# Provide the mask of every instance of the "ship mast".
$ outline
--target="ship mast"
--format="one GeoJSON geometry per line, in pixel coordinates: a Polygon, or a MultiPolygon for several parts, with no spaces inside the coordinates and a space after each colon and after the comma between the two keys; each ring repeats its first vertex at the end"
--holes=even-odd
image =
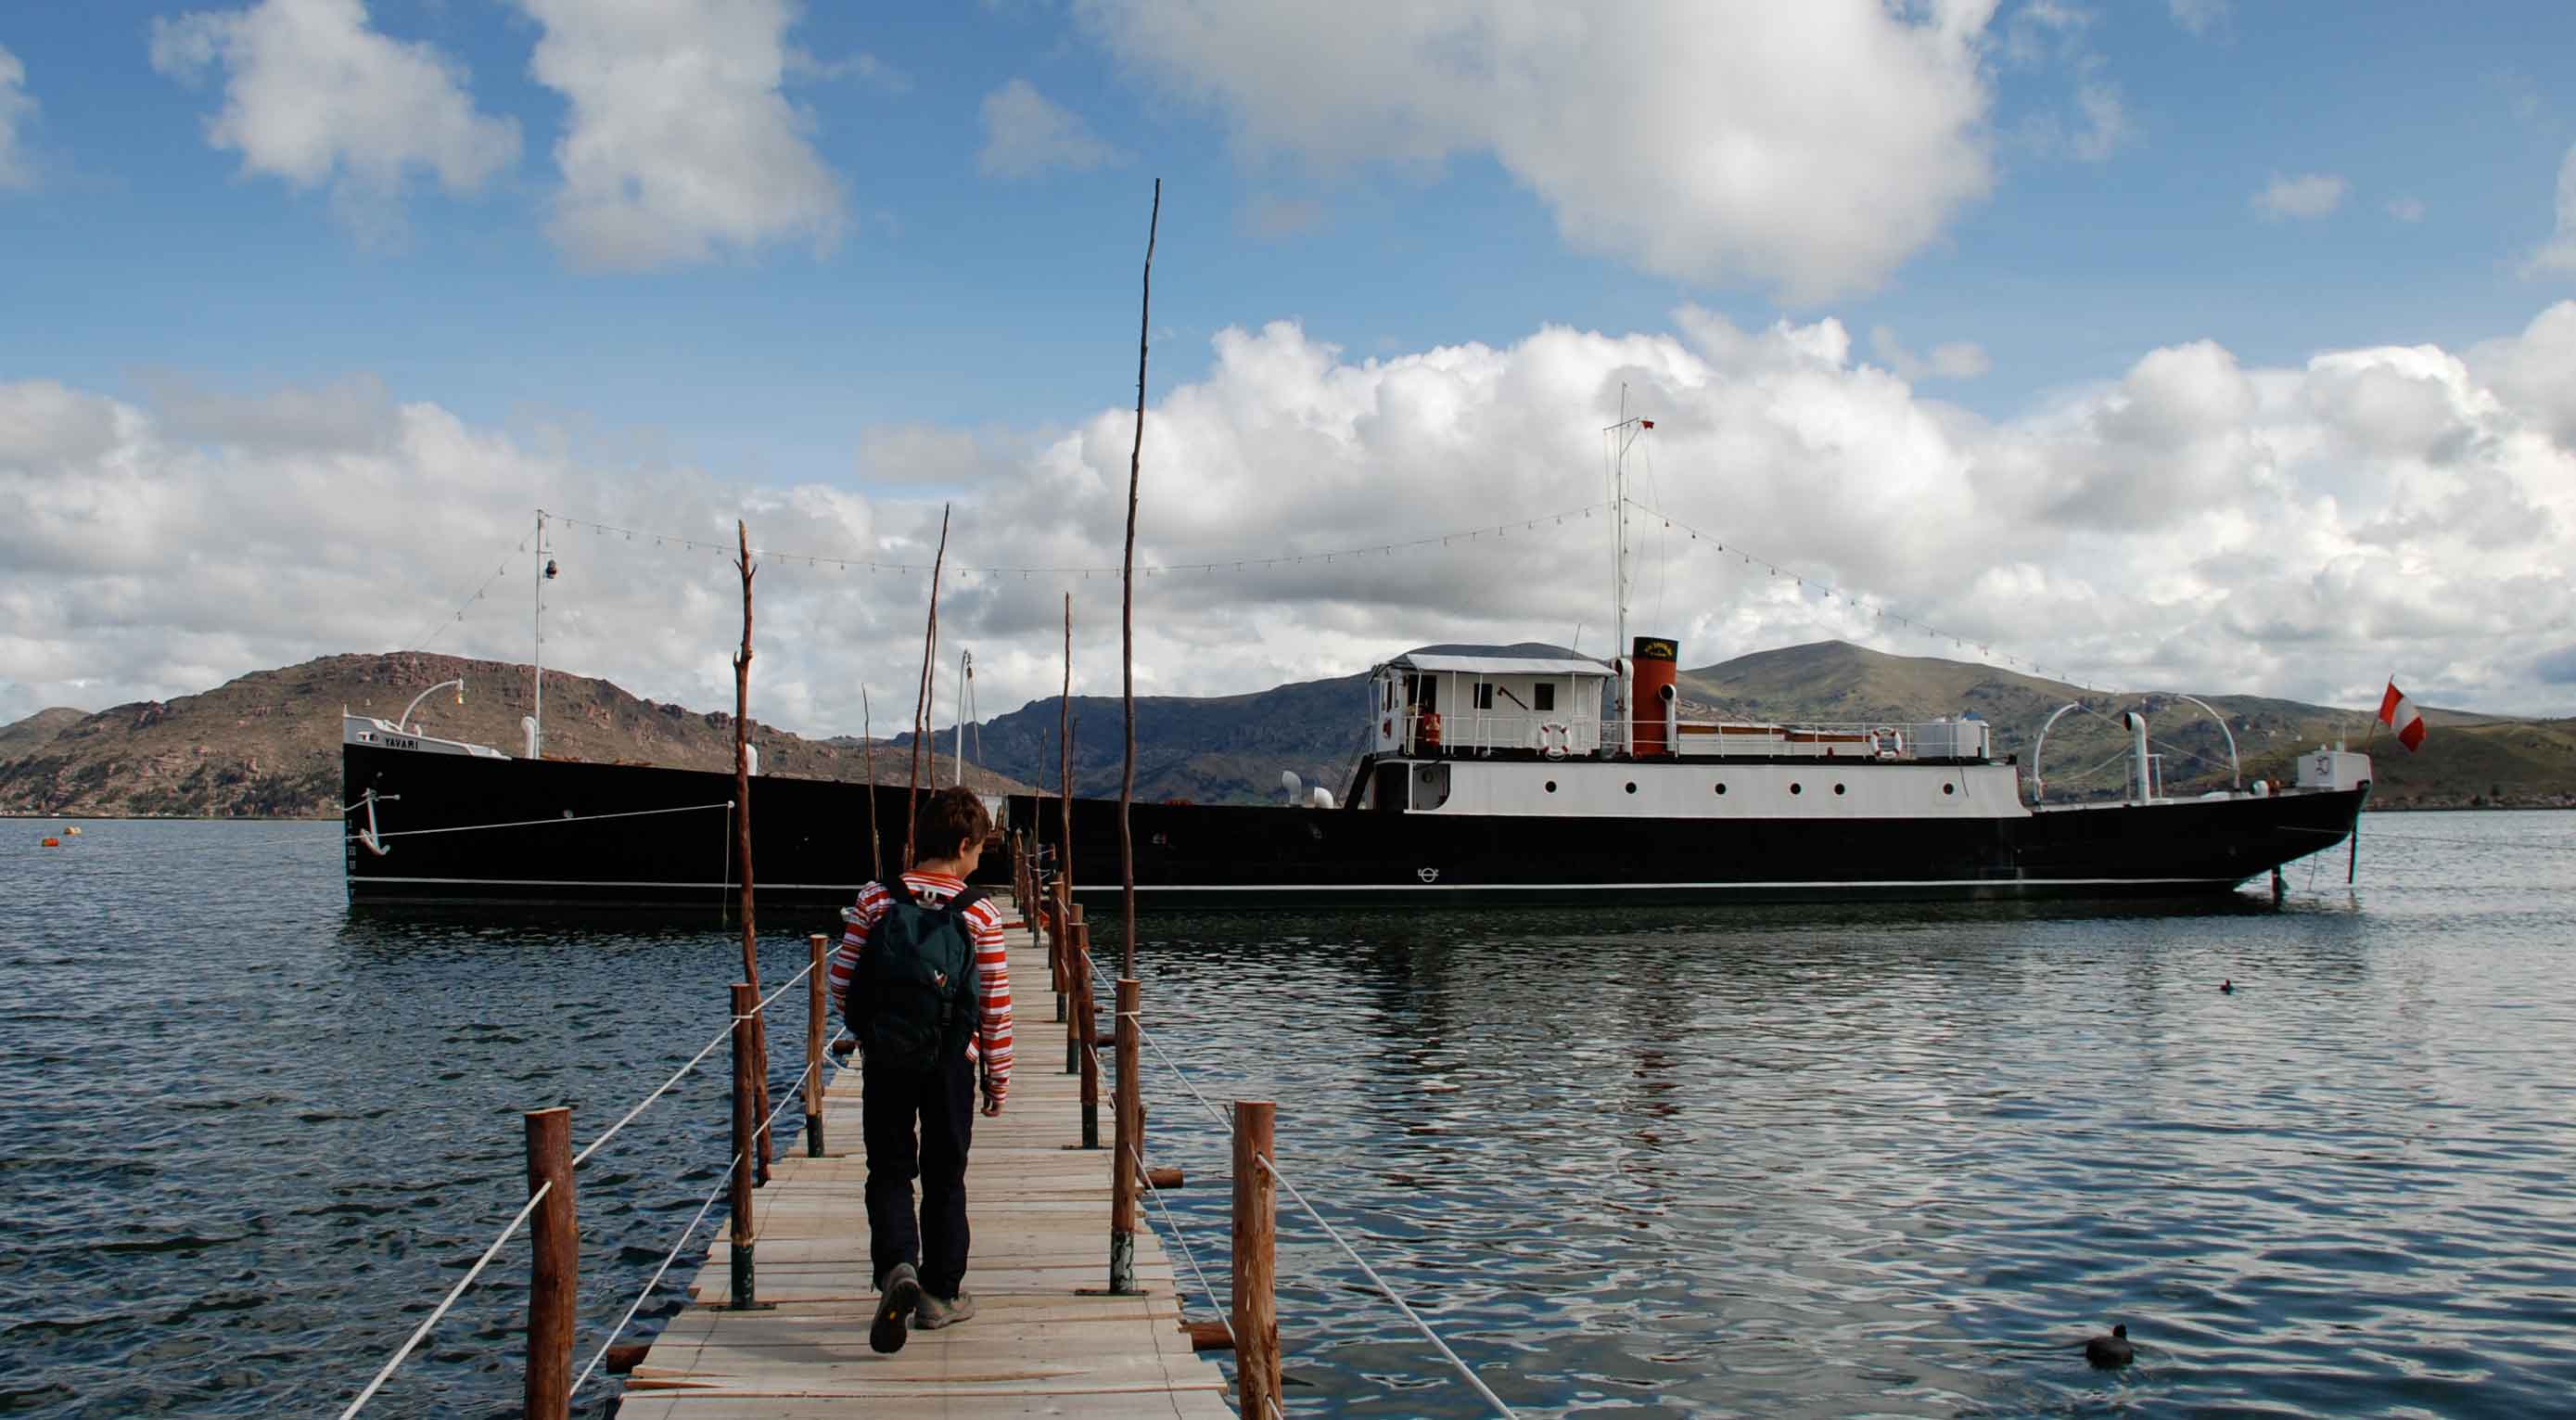
{"type": "Polygon", "coordinates": [[[528,739],[528,750],[530,758],[540,758],[542,754],[542,646],[543,589],[547,578],[547,557],[545,547],[545,513],[540,508],[536,514],[534,545],[534,575],[532,579],[533,620],[532,673],[532,713],[528,739]]]}
{"type": "Polygon", "coordinates": [[[1602,431],[1616,442],[1612,465],[1614,551],[1613,570],[1614,637],[1611,657],[1614,704],[1622,751],[1634,754],[1633,701],[1629,683],[1627,619],[1630,580],[1628,570],[1628,501],[1625,495],[1624,461],[1627,453],[1642,430],[1653,429],[1653,421],[1627,415],[1627,388],[1622,385],[1619,422],[1602,431]]]}

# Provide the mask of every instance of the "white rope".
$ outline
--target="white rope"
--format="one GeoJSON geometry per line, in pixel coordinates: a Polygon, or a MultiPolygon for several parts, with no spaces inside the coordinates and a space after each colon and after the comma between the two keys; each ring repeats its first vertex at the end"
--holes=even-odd
{"type": "Polygon", "coordinates": [[[572,1166],[577,1169],[621,1130],[693,1070],[711,1053],[731,1037],[734,1027],[729,1019],[728,1026],[660,1086],[577,1155],[572,1166]]]}
{"type": "Polygon", "coordinates": [[[1203,1106],[1221,1127],[1231,1129],[1232,1117],[1210,1102],[1195,1086],[1168,1053],[1164,1052],[1153,1036],[1145,1031],[1140,1020],[1138,1028],[1140,1038],[1155,1051],[1194,1099],[1203,1106]]]}
{"type": "Polygon", "coordinates": [[[652,1293],[711,1210],[716,1200],[725,1193],[731,1181],[733,1170],[741,1165],[743,1156],[737,1153],[720,1176],[716,1185],[655,1273],[606,1338],[567,1394],[577,1393],[604,1360],[608,1352],[652,1293]]]}
{"type": "Polygon", "coordinates": [[[400,795],[376,796],[370,791],[358,800],[343,805],[340,811],[344,816],[352,809],[371,803],[389,803],[399,801],[400,795]]]}
{"type": "Polygon", "coordinates": [[[1494,1394],[1437,1334],[1332,1227],[1295,1186],[1280,1172],[1268,1157],[1255,1153],[1255,1161],[1271,1175],[1398,1309],[1460,1373],[1475,1390],[1501,1415],[1511,1418],[1515,1413],[1494,1394]]]}
{"type": "Polygon", "coordinates": [[[426,1336],[530,1216],[535,1208],[551,1191],[552,1184],[551,1179],[535,1191],[512,1221],[486,1250],[472,1268],[455,1286],[367,1386],[342,1413],[341,1420],[349,1420],[377,1393],[399,1365],[426,1336]]]}
{"type": "MultiPolygon", "coordinates": [[[[759,1002],[758,1011],[765,1012],[770,1003],[800,982],[813,971],[814,965],[809,958],[807,966],[759,1002]]],[[[827,954],[825,959],[828,964],[831,954],[827,954]]]]}
{"type": "MultiPolygon", "coordinates": [[[[401,837],[590,822],[631,817],[660,815],[733,808],[731,801],[720,803],[650,810],[632,811],[486,824],[382,832],[372,835],[379,840],[401,837]]],[[[348,838],[354,840],[360,835],[350,834],[348,838]]]]}
{"type": "MultiPolygon", "coordinates": [[[[720,1176],[715,1189],[707,1198],[655,1273],[609,1334],[568,1393],[577,1392],[587,1381],[651,1294],[711,1209],[716,1199],[725,1192],[731,1181],[734,1170],[742,1165],[745,1155],[736,1153],[720,1176]]],[[[785,1089],[779,1102],[755,1132],[766,1130],[786,1106],[787,1099],[794,1096],[801,1087],[806,1076],[814,1072],[821,1062],[819,1058],[798,1075],[785,1089]]],[[[836,1030],[834,1039],[845,1033],[836,1030]]]]}

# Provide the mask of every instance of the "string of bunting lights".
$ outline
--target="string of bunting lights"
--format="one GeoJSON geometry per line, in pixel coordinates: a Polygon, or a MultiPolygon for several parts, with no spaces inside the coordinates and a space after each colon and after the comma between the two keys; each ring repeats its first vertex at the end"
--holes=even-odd
{"type": "MultiPolygon", "coordinates": [[[[1538,516],[1416,538],[1313,552],[1141,566],[1137,570],[1141,576],[1214,573],[1220,570],[1245,570],[1393,555],[1395,551],[1503,536],[1514,530],[1534,531],[1544,524],[1561,524],[1568,518],[1588,517],[1613,506],[1605,502],[1538,516]]],[[[549,520],[571,528],[589,529],[600,538],[615,535],[628,541],[649,540],[654,546],[704,550],[731,557],[737,552],[735,545],[551,514],[549,520]]],[[[777,565],[794,565],[908,575],[931,572],[931,564],[848,558],[755,548],[754,553],[777,565]]],[[[950,562],[946,572],[1022,578],[1116,578],[1122,570],[1117,566],[977,566],[950,562]]]]}
{"type": "Polygon", "coordinates": [[[1790,576],[1797,588],[1815,590],[1829,601],[1838,600],[1909,630],[1921,631],[1933,639],[1950,639],[1957,650],[1974,646],[1980,657],[2089,690],[2095,689],[2069,671],[1993,650],[1991,645],[1890,610],[1818,579],[1794,572],[1737,544],[1732,546],[1659,510],[1629,498],[1628,507],[1662,521],[1667,528],[1684,531],[1692,542],[1707,544],[1718,554],[1737,558],[1742,565],[1763,567],[1771,577],[1790,576]]]}
{"type": "MultiPolygon", "coordinates": [[[[414,652],[423,651],[450,627],[461,623],[467,610],[476,602],[482,600],[491,583],[507,573],[511,559],[505,557],[474,591],[461,602],[453,613],[425,630],[406,650],[414,652]]],[[[529,537],[521,537],[514,552],[524,555],[529,545],[529,537]]]]}
{"type": "MultiPolygon", "coordinates": [[[[1629,498],[1627,506],[1748,567],[1759,566],[1771,577],[1789,576],[1794,584],[1934,639],[1949,639],[1958,650],[1974,646],[1981,658],[2093,690],[2070,671],[1994,650],[1991,645],[1894,611],[1821,580],[1793,572],[1770,559],[1672,517],[1664,511],[1629,498]]],[[[1535,531],[1543,524],[1560,525],[1568,518],[1587,518],[1616,504],[1603,502],[1538,516],[1415,538],[1313,552],[1142,566],[1140,575],[1208,574],[1393,555],[1395,551],[1507,536],[1512,530],[1535,531]]],[[[595,536],[649,541],[653,546],[705,551],[731,558],[738,551],[733,544],[549,513],[548,520],[566,528],[590,530],[595,536]]],[[[753,549],[775,565],[794,565],[908,575],[932,571],[928,563],[892,562],[753,549]]],[[[950,565],[949,571],[995,577],[1114,578],[1121,572],[1117,566],[950,565]]],[[[422,650],[462,617],[510,567],[506,557],[452,613],[424,632],[409,649],[422,650]]],[[[522,536],[514,553],[525,554],[530,542],[522,536]]]]}

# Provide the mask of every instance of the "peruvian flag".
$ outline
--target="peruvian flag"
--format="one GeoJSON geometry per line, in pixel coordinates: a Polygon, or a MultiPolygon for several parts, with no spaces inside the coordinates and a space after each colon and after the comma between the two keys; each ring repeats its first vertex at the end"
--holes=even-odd
{"type": "Polygon", "coordinates": [[[2420,713],[2395,685],[2392,679],[2386,688],[2378,714],[2379,721],[2390,726],[2398,739],[2411,752],[2418,750],[2425,734],[2425,725],[2420,713]]]}

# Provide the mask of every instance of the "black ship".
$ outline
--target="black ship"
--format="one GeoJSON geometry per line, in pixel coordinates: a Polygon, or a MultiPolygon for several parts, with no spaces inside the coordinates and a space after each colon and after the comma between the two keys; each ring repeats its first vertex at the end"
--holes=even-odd
{"type": "MultiPolygon", "coordinates": [[[[2220,894],[2346,838],[2369,790],[2369,757],[2324,746],[2300,757],[2297,780],[2182,797],[2163,794],[2142,719],[2134,717],[2130,791],[2116,804],[2027,803],[2020,765],[1992,753],[1990,727],[1973,716],[1913,724],[1803,725],[1684,721],[1677,711],[1672,642],[1638,637],[1623,667],[1547,645],[1426,647],[1389,660],[1369,680],[1365,750],[1343,790],[1298,788],[1288,805],[1133,804],[1131,814],[1139,906],[1205,908],[1282,904],[1479,905],[1584,901],[1711,903],[1812,900],[1960,900],[2220,894]]],[[[350,818],[346,879],[352,903],[720,907],[739,895],[731,774],[531,757],[410,733],[384,720],[345,716],[343,759],[350,818]]],[[[901,855],[908,789],[758,775],[751,779],[753,864],[760,903],[840,905],[901,855]]],[[[993,797],[998,825],[1071,867],[1077,901],[1119,891],[1117,801],[1075,798],[1068,855],[1060,800],[1035,794],[993,797]]]]}

